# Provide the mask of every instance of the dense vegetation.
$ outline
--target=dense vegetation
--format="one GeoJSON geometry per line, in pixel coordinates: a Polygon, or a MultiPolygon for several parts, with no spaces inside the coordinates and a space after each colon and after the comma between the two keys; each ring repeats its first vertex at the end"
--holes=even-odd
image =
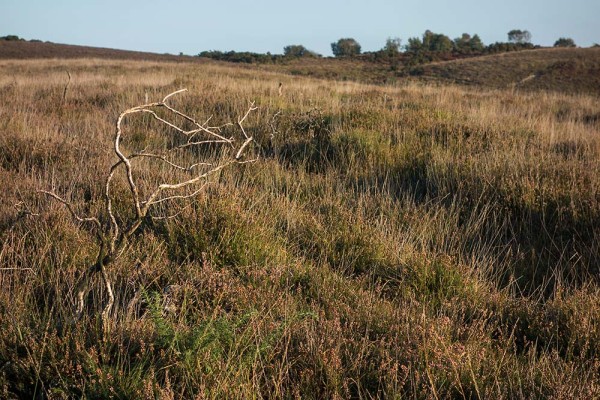
{"type": "MultiPolygon", "coordinates": [[[[600,270],[600,110],[597,97],[539,92],[533,94],[408,83],[391,87],[311,79],[222,65],[85,60],[13,61],[0,61],[0,226],[0,398],[451,398],[596,398],[600,396],[600,270]],[[244,123],[260,144],[255,150],[261,161],[222,172],[194,201],[171,204],[174,219],[146,222],[110,271],[117,295],[109,335],[101,329],[99,311],[106,300],[99,281],[86,299],[87,315],[72,324],[76,280],[97,252],[93,231],[73,221],[66,209],[35,192],[50,187],[73,201],[79,213],[94,214],[102,203],[102,179],[114,157],[110,150],[115,118],[121,110],[160,98],[184,86],[191,92],[173,102],[180,108],[215,125],[236,119],[253,99],[260,108],[244,123]]],[[[127,123],[123,147],[131,150],[153,145],[171,132],[141,117],[127,123]]],[[[166,172],[149,165],[140,177],[167,180],[166,172]]]]}
{"type": "MultiPolygon", "coordinates": [[[[392,61],[397,65],[407,67],[436,61],[479,56],[487,54],[534,49],[541,48],[530,43],[531,35],[528,31],[513,30],[508,33],[509,42],[498,42],[485,46],[478,34],[471,35],[466,33],[453,40],[443,34],[426,30],[421,37],[410,37],[406,45],[402,47],[400,38],[388,38],[383,48],[377,51],[363,52],[360,44],[354,38],[342,38],[331,44],[333,55],[338,58],[359,58],[370,62],[392,61]]],[[[198,56],[212,59],[237,63],[250,63],[254,64],[281,63],[303,57],[320,57],[320,55],[310,51],[301,45],[290,45],[284,48],[284,55],[229,51],[227,52],[213,50],[200,52],[198,56]]],[[[564,43],[563,41],[568,39],[561,38],[557,43],[564,43]]]]}

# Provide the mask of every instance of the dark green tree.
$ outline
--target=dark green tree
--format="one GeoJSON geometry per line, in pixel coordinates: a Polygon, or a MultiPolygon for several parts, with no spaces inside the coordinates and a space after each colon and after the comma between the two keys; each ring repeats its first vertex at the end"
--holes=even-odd
{"type": "Polygon", "coordinates": [[[408,43],[406,46],[406,50],[410,52],[415,53],[419,52],[424,49],[423,48],[423,43],[421,39],[417,37],[413,37],[408,39],[408,43]]]}
{"type": "Polygon", "coordinates": [[[485,47],[479,36],[476,34],[472,36],[467,33],[463,33],[461,37],[454,40],[454,45],[456,50],[462,53],[479,52],[483,51],[485,47]]]}
{"type": "Polygon", "coordinates": [[[25,40],[16,35],[8,35],[6,36],[0,37],[0,40],[9,41],[23,41],[25,40]]]}
{"type": "Polygon", "coordinates": [[[408,43],[406,47],[407,51],[415,53],[423,51],[436,52],[448,52],[454,50],[454,42],[446,35],[434,33],[430,30],[426,30],[421,39],[417,37],[409,38],[408,43]]]}
{"type": "Polygon", "coordinates": [[[475,34],[471,39],[470,44],[471,50],[474,51],[483,51],[485,48],[485,46],[479,35],[475,34]]]}
{"type": "Polygon", "coordinates": [[[465,50],[470,48],[469,44],[471,40],[471,35],[467,33],[463,33],[461,37],[454,39],[455,47],[459,50],[465,50]]]}
{"type": "Polygon", "coordinates": [[[399,54],[400,53],[401,45],[401,39],[396,37],[397,38],[388,38],[385,45],[382,49],[381,51],[389,56],[394,56],[399,54]]]}
{"type": "Polygon", "coordinates": [[[312,54],[309,50],[302,45],[289,45],[284,47],[284,55],[290,57],[302,57],[307,56],[312,54]]]}
{"type": "Polygon", "coordinates": [[[424,49],[434,52],[448,52],[453,50],[454,44],[448,36],[441,34],[434,33],[428,29],[423,35],[423,39],[422,41],[424,49]]]}
{"type": "Polygon", "coordinates": [[[359,43],[355,39],[351,38],[343,38],[331,44],[332,51],[335,57],[353,56],[357,55],[361,53],[361,47],[359,43]]]}
{"type": "Polygon", "coordinates": [[[508,41],[510,42],[522,44],[531,42],[531,33],[526,30],[522,30],[514,29],[508,32],[508,41]]]}
{"type": "Polygon", "coordinates": [[[554,43],[554,47],[576,47],[576,45],[573,39],[569,38],[565,38],[561,37],[554,43]]]}

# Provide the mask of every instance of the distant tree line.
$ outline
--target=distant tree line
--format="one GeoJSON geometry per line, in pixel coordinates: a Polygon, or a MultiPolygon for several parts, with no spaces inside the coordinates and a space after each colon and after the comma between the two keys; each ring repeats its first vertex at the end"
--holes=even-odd
{"type": "Polygon", "coordinates": [[[481,39],[477,34],[471,35],[467,33],[463,33],[461,37],[452,40],[446,35],[432,32],[428,30],[423,34],[422,39],[417,37],[410,38],[406,47],[406,51],[412,53],[428,52],[430,53],[441,52],[463,54],[482,54],[531,49],[536,47],[531,42],[531,35],[528,31],[516,30],[511,30],[508,34],[508,42],[498,42],[485,46],[481,39]]]}
{"type": "Polygon", "coordinates": [[[321,55],[308,49],[301,45],[289,45],[284,47],[284,54],[272,54],[269,52],[265,53],[267,54],[251,52],[242,52],[230,51],[226,52],[214,50],[201,52],[197,56],[223,61],[238,63],[262,64],[277,63],[296,58],[317,58],[322,57],[321,55]]]}
{"type": "MultiPolygon", "coordinates": [[[[5,35],[7,36],[2,36],[0,37],[0,41],[20,41],[22,42],[27,41],[27,40],[16,35],[5,35]]],[[[31,42],[38,42],[36,43],[42,42],[41,40],[33,39],[32,39],[28,41],[31,42]]],[[[48,43],[52,43],[50,42],[45,42],[48,43]]]]}
{"type": "Polygon", "coordinates": [[[6,35],[8,36],[4,36],[0,37],[0,40],[5,41],[25,41],[25,39],[18,37],[20,36],[14,35],[6,35]]]}
{"type": "MultiPolygon", "coordinates": [[[[498,42],[485,46],[478,34],[464,33],[459,37],[452,40],[446,35],[426,30],[422,36],[409,38],[407,44],[403,46],[400,38],[388,38],[383,48],[379,51],[362,53],[361,45],[353,38],[342,38],[330,44],[334,57],[361,57],[368,60],[392,59],[400,57],[409,58],[412,64],[416,64],[440,59],[439,54],[445,54],[463,56],[531,49],[537,47],[530,43],[532,34],[526,30],[514,29],[508,32],[508,42],[498,42]]],[[[283,55],[274,55],[270,53],[237,52],[207,51],[201,52],[199,56],[225,61],[244,63],[276,63],[291,59],[307,57],[321,57],[321,55],[309,50],[305,46],[298,44],[284,46],[283,55]]],[[[561,38],[555,45],[569,47],[569,39],[561,38]]]]}
{"type": "Polygon", "coordinates": [[[310,57],[321,57],[321,55],[308,49],[302,45],[289,45],[284,47],[284,56],[289,58],[310,57]]]}
{"type": "MultiPolygon", "coordinates": [[[[410,37],[404,47],[400,38],[388,38],[381,50],[363,53],[359,42],[353,38],[342,38],[331,44],[332,53],[337,58],[358,58],[369,61],[380,61],[401,63],[410,66],[434,61],[481,55],[534,49],[541,47],[531,43],[532,35],[528,30],[512,29],[507,34],[507,41],[485,45],[478,34],[463,33],[460,37],[452,39],[446,35],[426,30],[421,37],[410,37]]],[[[284,47],[283,55],[264,54],[248,52],[239,52],[203,51],[199,56],[226,61],[248,63],[274,63],[283,62],[287,60],[308,57],[321,57],[321,55],[309,50],[302,45],[295,44],[284,47]]],[[[554,47],[576,47],[573,39],[561,37],[554,43],[554,47]]]]}
{"type": "Polygon", "coordinates": [[[497,42],[486,46],[477,34],[464,33],[459,37],[452,39],[446,35],[426,30],[421,37],[412,37],[407,40],[407,44],[402,47],[400,38],[387,39],[384,47],[379,51],[364,53],[360,56],[364,59],[394,63],[409,67],[434,61],[440,61],[503,52],[525,50],[539,47],[529,42],[531,35],[528,31],[514,30],[508,32],[508,42],[497,42]]]}
{"type": "Polygon", "coordinates": [[[221,61],[225,61],[237,63],[274,63],[283,56],[280,55],[274,55],[270,53],[263,54],[263,53],[229,51],[226,52],[215,50],[205,51],[198,54],[198,56],[221,61]]]}

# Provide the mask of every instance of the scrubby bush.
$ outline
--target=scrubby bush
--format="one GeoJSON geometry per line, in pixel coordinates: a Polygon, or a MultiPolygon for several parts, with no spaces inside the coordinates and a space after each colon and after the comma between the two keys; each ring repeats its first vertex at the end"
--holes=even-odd
{"type": "Polygon", "coordinates": [[[485,47],[479,36],[476,34],[472,36],[467,33],[463,33],[461,37],[454,39],[454,44],[455,48],[458,52],[463,53],[479,52],[483,51],[485,47]]]}
{"type": "Polygon", "coordinates": [[[554,43],[554,47],[576,47],[576,45],[573,39],[569,38],[565,38],[561,37],[554,43]]]}
{"type": "Polygon", "coordinates": [[[289,57],[316,57],[321,56],[316,53],[307,49],[305,46],[301,45],[289,45],[284,47],[284,56],[289,57]]]}
{"type": "Polygon", "coordinates": [[[538,48],[540,46],[536,46],[530,43],[518,43],[500,42],[496,42],[489,45],[485,48],[485,53],[498,53],[514,51],[528,50],[538,48]]]}
{"type": "Polygon", "coordinates": [[[273,55],[269,53],[264,54],[260,53],[246,52],[239,52],[233,51],[225,52],[214,50],[210,51],[204,51],[198,54],[199,57],[209,58],[221,61],[225,61],[237,63],[245,63],[252,64],[257,63],[261,64],[268,63],[274,63],[281,59],[282,55],[273,55]]]}
{"type": "Polygon", "coordinates": [[[6,36],[0,37],[0,40],[7,41],[23,41],[25,40],[16,35],[8,35],[6,36]]]}
{"type": "Polygon", "coordinates": [[[445,52],[452,51],[454,47],[452,40],[448,36],[441,34],[434,33],[428,30],[423,34],[423,45],[426,49],[430,51],[434,51],[445,52]]]}
{"type": "Polygon", "coordinates": [[[514,43],[519,43],[521,44],[526,43],[530,43],[531,41],[531,34],[529,31],[525,30],[514,29],[510,31],[509,31],[507,35],[508,35],[508,41],[514,43]]]}
{"type": "Polygon", "coordinates": [[[401,39],[397,37],[395,38],[391,38],[391,37],[386,40],[386,44],[385,45],[380,51],[389,56],[395,56],[399,54],[400,53],[401,45],[401,39]]]}
{"type": "Polygon", "coordinates": [[[434,33],[430,30],[426,30],[421,39],[417,37],[409,38],[407,47],[407,51],[415,53],[420,51],[439,52],[451,52],[454,48],[454,43],[448,36],[441,34],[434,33]]]}
{"type": "Polygon", "coordinates": [[[359,43],[355,39],[351,38],[343,38],[331,44],[332,51],[335,57],[353,56],[357,55],[361,53],[361,47],[359,43]]]}

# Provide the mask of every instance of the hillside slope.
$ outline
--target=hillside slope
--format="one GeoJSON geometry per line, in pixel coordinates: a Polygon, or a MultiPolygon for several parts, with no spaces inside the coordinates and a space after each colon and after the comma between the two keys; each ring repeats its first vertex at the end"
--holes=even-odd
{"type": "Polygon", "coordinates": [[[465,58],[449,61],[437,62],[411,67],[405,65],[407,59],[404,54],[396,59],[373,61],[363,58],[301,58],[285,60],[272,64],[235,64],[192,56],[183,56],[51,43],[18,41],[0,41],[0,59],[85,58],[206,63],[227,64],[250,70],[262,70],[329,80],[354,81],[366,83],[391,84],[415,79],[419,81],[450,83],[491,88],[516,88],[530,90],[546,90],[576,94],[582,93],[596,95],[600,95],[600,48],[548,49],[541,49],[465,58]]]}
{"type": "Polygon", "coordinates": [[[187,56],[179,56],[168,54],[161,54],[146,52],[123,50],[86,46],[63,44],[44,42],[10,41],[0,40],[0,59],[34,59],[59,58],[63,59],[80,58],[96,58],[130,60],[165,61],[171,61],[200,62],[204,60],[197,57],[187,56]]]}
{"type": "Polygon", "coordinates": [[[577,93],[600,94],[600,48],[572,49],[542,49],[493,55],[424,65],[414,69],[413,73],[424,79],[463,84],[484,86],[494,88],[504,88],[539,89],[577,93]]]}

